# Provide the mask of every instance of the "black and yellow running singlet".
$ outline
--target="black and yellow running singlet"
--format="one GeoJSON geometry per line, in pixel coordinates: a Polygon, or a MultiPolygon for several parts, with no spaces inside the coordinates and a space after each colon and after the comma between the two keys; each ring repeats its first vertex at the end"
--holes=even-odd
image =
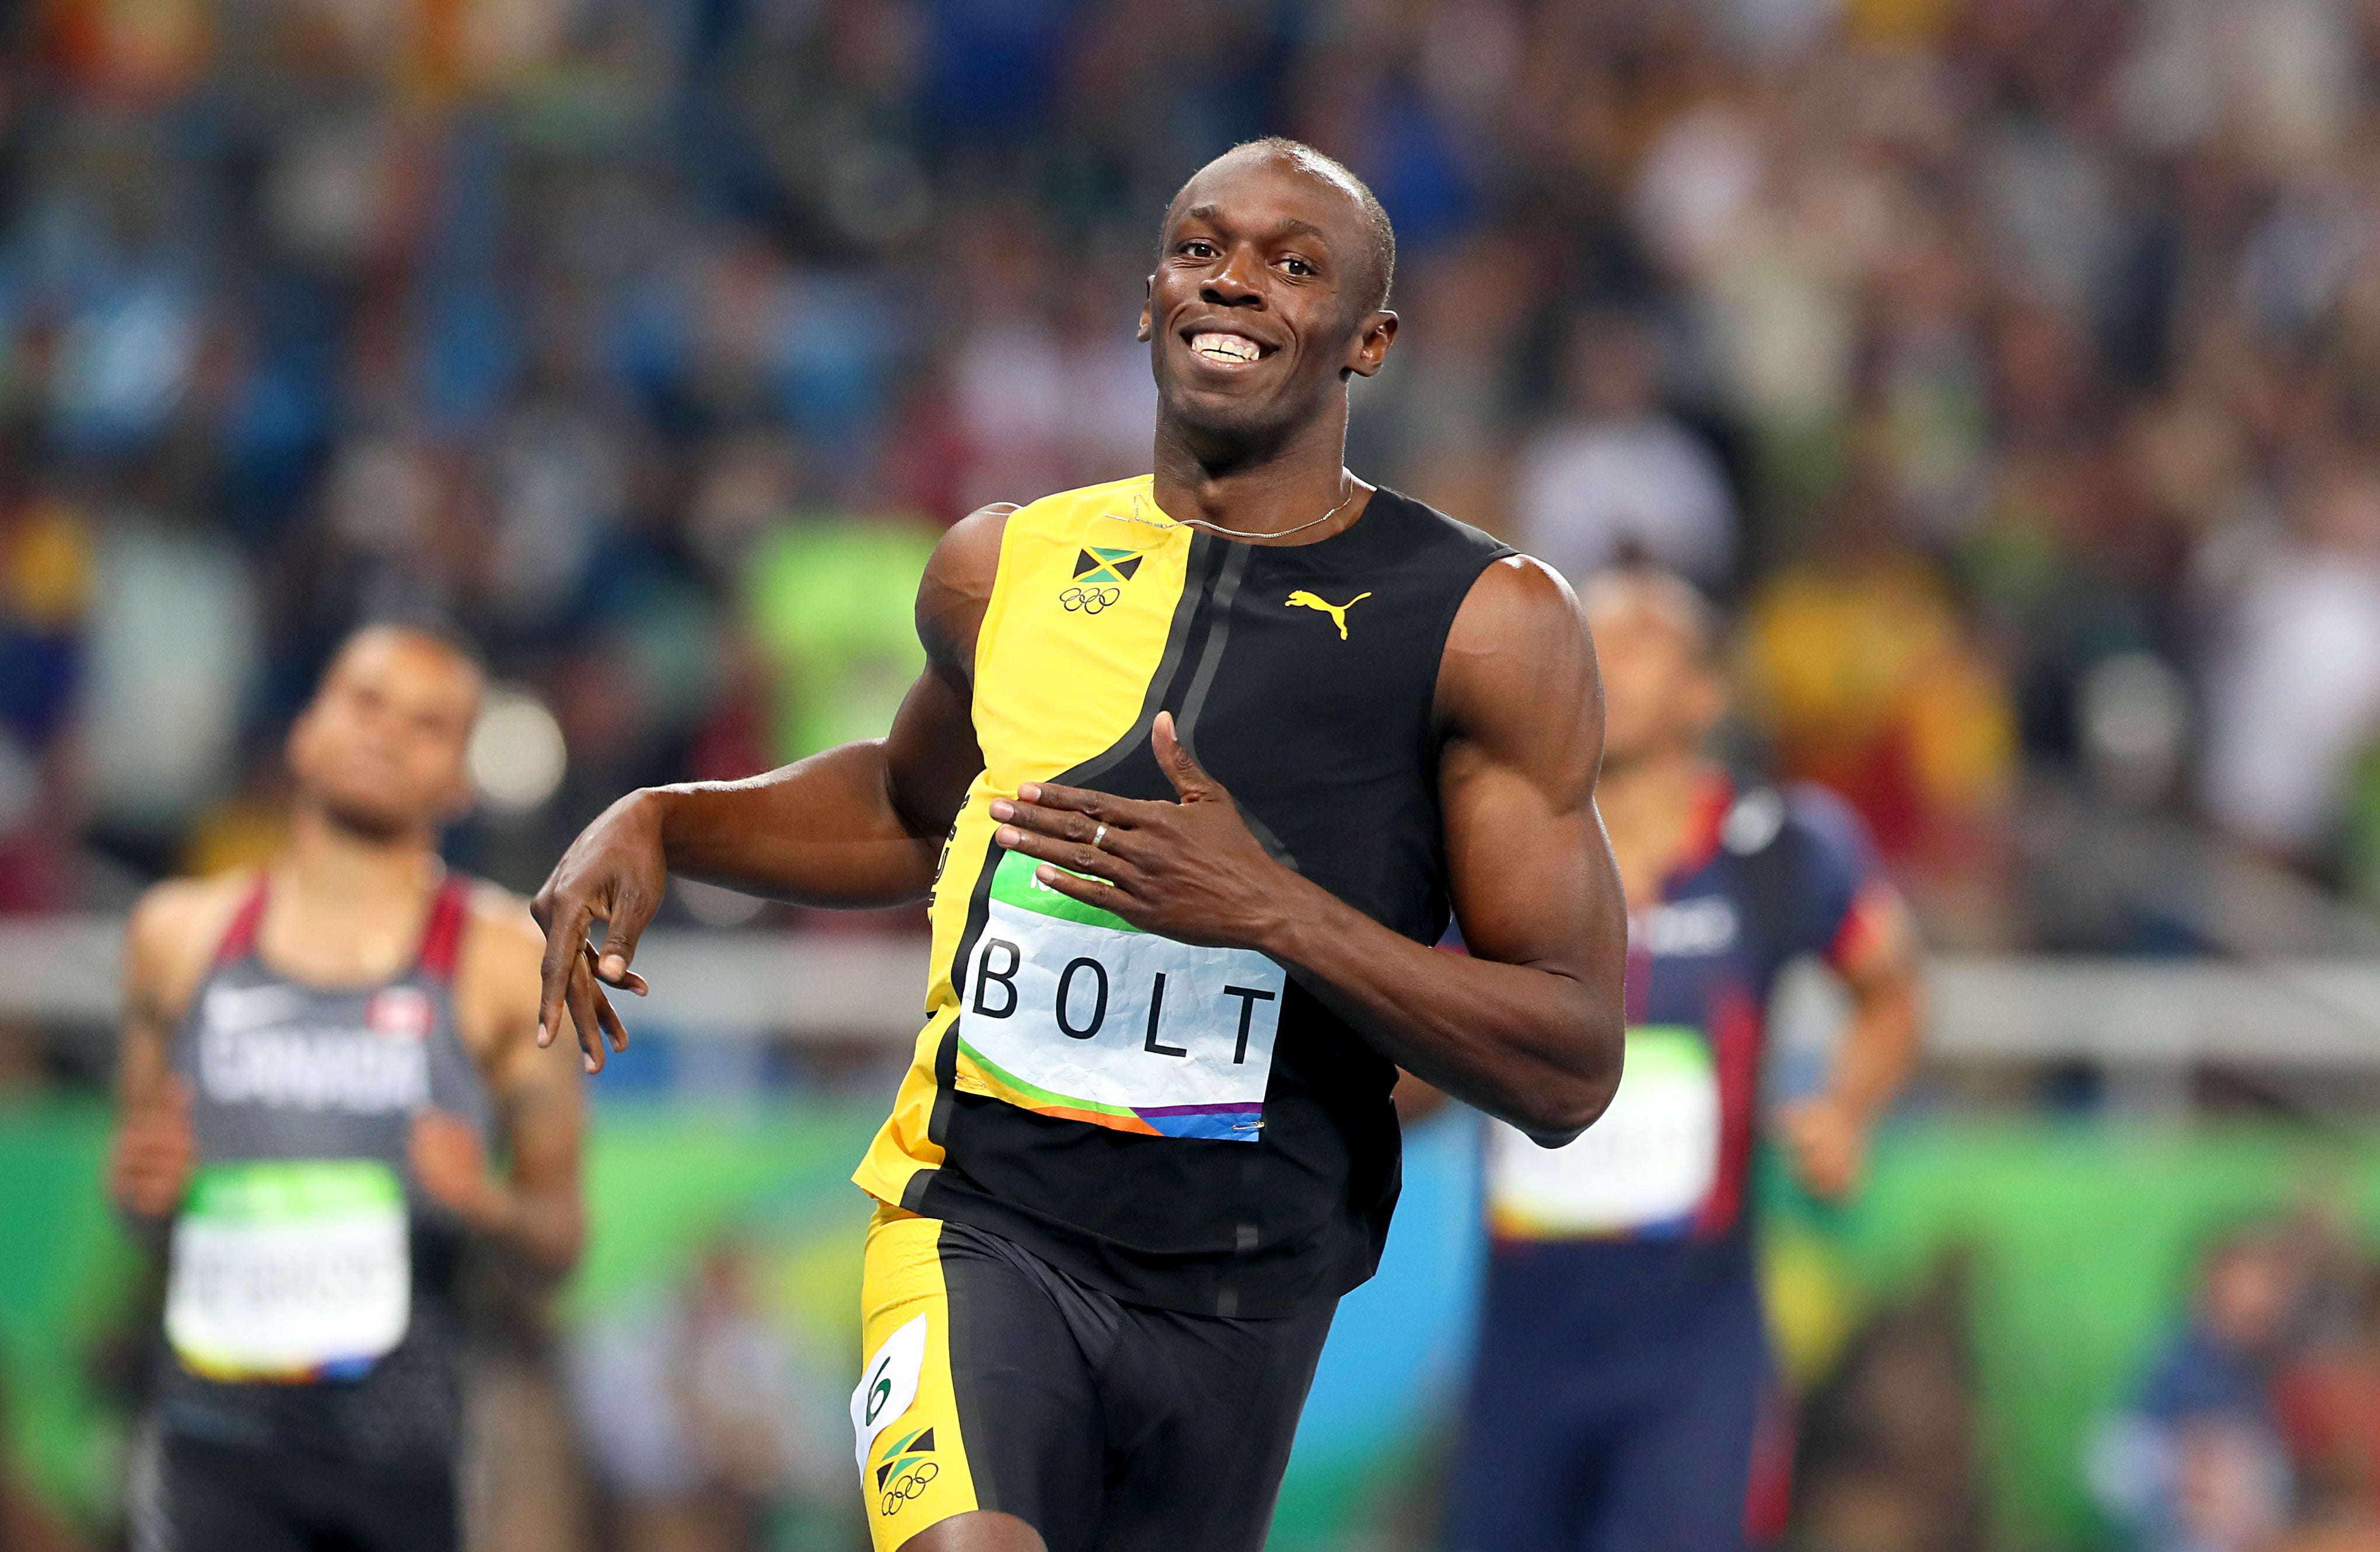
{"type": "Polygon", "coordinates": [[[1272,854],[1366,915],[1417,941],[1435,941],[1449,916],[1431,712],[1442,649],[1455,613],[1482,569],[1510,547],[1384,488],[1346,531],[1308,546],[1244,545],[1167,521],[1143,478],[1040,499],[1011,515],[977,649],[973,720],[986,763],[956,817],[934,898],[927,1021],[896,1103],[854,1180],[884,1203],[1003,1235],[1092,1286],[1128,1301],[1209,1316],[1277,1316],[1346,1291],[1374,1270],[1400,1182],[1392,1065],[1267,957],[1166,940],[1038,885],[1031,859],[998,848],[988,805],[1028,782],[1056,782],[1147,800],[1174,796],[1148,746],[1154,715],[1169,709],[1192,753],[1231,793],[1272,854]]]}

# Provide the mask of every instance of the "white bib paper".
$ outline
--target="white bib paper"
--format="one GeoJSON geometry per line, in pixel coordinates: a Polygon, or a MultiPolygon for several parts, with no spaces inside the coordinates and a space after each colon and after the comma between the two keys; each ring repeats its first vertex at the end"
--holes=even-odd
{"type": "Polygon", "coordinates": [[[1608,1110],[1582,1135],[1563,1147],[1545,1149],[1508,1124],[1490,1122],[1488,1145],[1488,1200],[1497,1232],[1518,1237],[1613,1235],[1678,1226],[1701,1206],[1718,1178],[1721,1102],[1707,1041],[1693,1028],[1664,1025],[1630,1029],[1621,1082],[1608,1110]]]}
{"type": "Polygon", "coordinates": [[[1257,1139],[1287,975],[1276,962],[1250,951],[1192,946],[1135,929],[1112,914],[1082,904],[1038,883],[1031,859],[1011,852],[1000,859],[985,922],[965,971],[959,1033],[959,1085],[1031,1109],[1125,1131],[1171,1136],[1249,1141],[1257,1139]]]}
{"type": "Polygon", "coordinates": [[[212,1377],[237,1380],[307,1380],[358,1375],[400,1342],[410,1321],[410,1274],[407,1209],[402,1187],[391,1168],[372,1160],[310,1160],[210,1166],[200,1170],[173,1233],[165,1316],[166,1335],[187,1368],[212,1377]]]}
{"type": "Polygon", "coordinates": [[[892,1333],[868,1363],[849,1404],[856,1437],[856,1456],[860,1471],[866,1473],[871,1447],[880,1433],[905,1413],[916,1400],[928,1335],[928,1316],[921,1314],[892,1333]]]}

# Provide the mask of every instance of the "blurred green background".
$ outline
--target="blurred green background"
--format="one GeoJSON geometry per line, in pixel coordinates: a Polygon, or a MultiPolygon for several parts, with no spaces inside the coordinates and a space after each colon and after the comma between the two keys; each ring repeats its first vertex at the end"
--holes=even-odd
{"type": "MultiPolygon", "coordinates": [[[[2176,1314],[2194,1255],[2211,1231],[2251,1216],[2286,1210],[2326,1216],[2344,1228],[2380,1226],[2380,1145],[2258,1127],[2174,1130],[2029,1122],[1903,1123],[1881,1139],[1869,1192],[1850,1210],[1819,1209],[1772,1182],[1767,1262],[1782,1352],[1803,1382],[1822,1379],[1872,1312],[1929,1295],[1958,1307],[1976,1394],[1979,1453],[1998,1545],[2080,1548],[2107,1541],[2082,1483],[2084,1438],[2176,1314]]],[[[758,1252],[761,1308],[797,1345],[857,1370],[856,1291],[867,1205],[844,1177],[879,1118],[871,1105],[799,1104],[707,1111],[660,1102],[604,1107],[589,1162],[595,1234],[566,1303],[574,1316],[663,1293],[724,1232],[758,1252]]],[[[1407,1192],[1381,1276],[1344,1302],[1284,1487],[1272,1544],[1285,1552],[1391,1546],[1417,1533],[1465,1348],[1480,1246],[1472,1195],[1472,1122],[1453,1115],[1411,1139],[1407,1192]]],[[[108,1115],[99,1105],[61,1101],[8,1109],[0,1126],[0,1347],[19,1470],[91,1525],[112,1518],[124,1419],[96,1386],[93,1371],[137,1303],[139,1257],[115,1227],[97,1189],[108,1115]]]]}

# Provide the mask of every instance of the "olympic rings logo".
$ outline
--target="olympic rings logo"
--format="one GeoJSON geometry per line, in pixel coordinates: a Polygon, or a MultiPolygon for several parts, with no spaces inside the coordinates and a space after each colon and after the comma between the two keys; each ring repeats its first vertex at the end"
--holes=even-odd
{"type": "Polygon", "coordinates": [[[937,1462],[927,1461],[894,1479],[884,1492],[881,1504],[881,1514],[888,1516],[895,1514],[905,1503],[920,1496],[926,1487],[940,1473],[937,1462]]]}
{"type": "Polygon", "coordinates": [[[1070,587],[1060,594],[1060,601],[1067,612],[1080,612],[1095,615],[1117,602],[1121,596],[1122,588],[1114,587],[1070,587]]]}

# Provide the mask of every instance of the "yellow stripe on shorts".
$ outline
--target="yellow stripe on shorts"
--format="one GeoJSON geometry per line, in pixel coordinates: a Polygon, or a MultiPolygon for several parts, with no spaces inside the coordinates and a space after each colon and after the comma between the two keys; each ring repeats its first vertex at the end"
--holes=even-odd
{"type": "Polygon", "coordinates": [[[876,1552],[890,1552],[936,1522],[978,1508],[951,1375],[948,1294],[938,1253],[942,1222],[880,1205],[866,1241],[862,1291],[862,1390],[854,1402],[855,1429],[877,1428],[861,1465],[870,1534],[876,1552]],[[891,1417],[869,1413],[871,1399],[884,1403],[914,1386],[914,1400],[891,1417]],[[924,1327],[921,1350],[906,1329],[922,1318],[924,1327]]]}

